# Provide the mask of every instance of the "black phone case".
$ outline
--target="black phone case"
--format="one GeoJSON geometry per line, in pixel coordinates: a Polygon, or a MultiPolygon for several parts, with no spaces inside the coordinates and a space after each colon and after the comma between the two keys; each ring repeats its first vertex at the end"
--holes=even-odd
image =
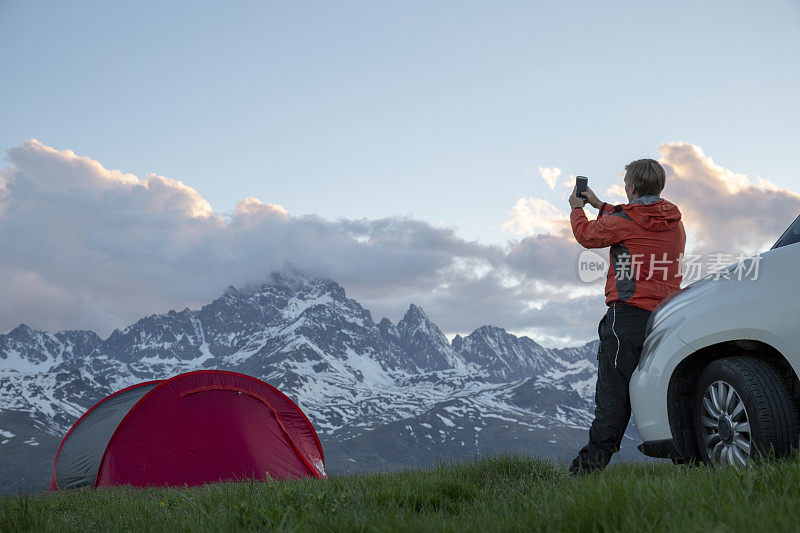
{"type": "Polygon", "coordinates": [[[583,198],[581,194],[586,191],[588,184],[588,178],[583,177],[579,176],[580,177],[576,177],[576,197],[583,198]]]}

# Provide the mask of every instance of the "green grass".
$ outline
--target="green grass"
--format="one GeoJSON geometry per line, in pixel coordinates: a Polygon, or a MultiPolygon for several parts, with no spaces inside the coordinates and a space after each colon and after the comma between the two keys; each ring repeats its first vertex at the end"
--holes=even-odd
{"type": "Polygon", "coordinates": [[[712,471],[703,467],[674,466],[670,464],[625,464],[613,466],[602,473],[571,479],[562,466],[529,458],[503,456],[440,466],[426,470],[333,477],[325,481],[313,480],[216,484],[194,489],[130,489],[78,490],[1,498],[0,503],[0,531],[37,530],[243,530],[351,531],[418,530],[469,531],[504,530],[633,531],[646,530],[691,531],[795,531],[800,529],[800,459],[761,464],[751,469],[712,471]]]}

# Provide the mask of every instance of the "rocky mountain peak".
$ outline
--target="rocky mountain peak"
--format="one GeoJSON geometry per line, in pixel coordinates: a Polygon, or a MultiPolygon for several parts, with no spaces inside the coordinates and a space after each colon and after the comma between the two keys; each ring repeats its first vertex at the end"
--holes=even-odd
{"type": "Polygon", "coordinates": [[[412,303],[404,316],[397,324],[397,328],[401,336],[412,342],[414,338],[431,342],[437,345],[447,345],[449,348],[449,343],[443,333],[436,324],[434,324],[421,308],[412,303]]]}
{"type": "Polygon", "coordinates": [[[409,321],[424,322],[431,322],[430,318],[427,315],[422,308],[412,303],[410,305],[403,318],[403,320],[409,321]]]}
{"type": "Polygon", "coordinates": [[[496,380],[508,380],[520,375],[527,375],[541,373],[551,369],[555,363],[551,354],[544,348],[528,337],[518,337],[509,333],[505,329],[495,326],[487,325],[479,328],[466,337],[454,339],[453,348],[464,360],[485,370],[489,378],[496,380]]]}
{"type": "Polygon", "coordinates": [[[470,336],[475,338],[479,337],[497,339],[502,339],[510,335],[508,333],[504,328],[492,325],[485,325],[480,327],[471,333],[470,336]]]}
{"type": "Polygon", "coordinates": [[[397,328],[388,318],[384,317],[377,325],[377,327],[381,333],[382,336],[389,341],[394,342],[399,342],[400,335],[397,328]]]}
{"type": "Polygon", "coordinates": [[[329,279],[309,276],[296,272],[288,273],[272,273],[267,281],[255,292],[260,293],[272,293],[276,290],[291,293],[298,297],[304,298],[328,295],[337,299],[345,299],[346,295],[344,290],[339,284],[334,281],[329,279]]]}
{"type": "Polygon", "coordinates": [[[433,323],[424,311],[418,306],[411,303],[403,318],[398,322],[397,327],[401,334],[408,337],[412,337],[416,335],[423,335],[438,343],[444,343],[449,345],[446,338],[437,325],[433,323]]]}
{"type": "Polygon", "coordinates": [[[464,367],[464,362],[452,348],[446,337],[437,325],[433,323],[419,306],[411,304],[408,310],[397,325],[397,330],[400,336],[400,343],[407,353],[413,354],[412,363],[419,371],[432,371],[464,367]]]}
{"type": "Polygon", "coordinates": [[[25,324],[20,324],[7,333],[7,336],[12,339],[19,340],[26,339],[30,339],[34,332],[32,329],[25,324]]]}
{"type": "Polygon", "coordinates": [[[240,294],[239,290],[234,287],[233,285],[229,285],[226,289],[223,294],[223,297],[235,297],[240,295],[240,294]]]}

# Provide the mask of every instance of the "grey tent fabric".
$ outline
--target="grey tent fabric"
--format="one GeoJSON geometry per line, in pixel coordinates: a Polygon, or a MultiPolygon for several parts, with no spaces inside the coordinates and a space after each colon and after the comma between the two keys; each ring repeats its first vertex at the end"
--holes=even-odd
{"type": "Polygon", "coordinates": [[[104,452],[114,432],[124,417],[139,400],[156,386],[160,382],[148,382],[129,388],[107,398],[91,410],[73,428],[58,453],[55,472],[56,481],[60,489],[90,486],[94,486],[96,475],[104,452]]]}

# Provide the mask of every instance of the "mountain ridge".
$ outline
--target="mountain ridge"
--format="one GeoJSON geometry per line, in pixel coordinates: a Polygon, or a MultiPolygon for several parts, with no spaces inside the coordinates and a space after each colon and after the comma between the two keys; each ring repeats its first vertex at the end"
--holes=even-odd
{"type": "MultiPolygon", "coordinates": [[[[347,296],[343,288],[330,279],[272,274],[267,283],[243,291],[229,286],[221,296],[200,308],[149,315],[102,338],[90,331],[68,330],[49,334],[21,325],[0,336],[0,433],[0,457],[28,457],[35,447],[44,458],[46,447],[54,455],[57,443],[75,419],[105,395],[139,381],[163,379],[182,372],[210,367],[242,372],[264,380],[286,393],[307,413],[322,439],[330,473],[430,465],[435,458],[462,457],[499,449],[524,450],[557,459],[580,444],[591,419],[596,341],[577,348],[547,349],[527,337],[518,337],[496,326],[483,326],[464,337],[456,336],[451,343],[423,309],[413,303],[397,325],[384,317],[376,325],[369,311],[347,296]],[[395,442],[390,448],[380,444],[386,438],[395,442]]],[[[41,488],[47,467],[42,458],[38,467],[0,466],[0,490],[14,490],[14,479],[24,478],[26,491],[41,488]]]]}

